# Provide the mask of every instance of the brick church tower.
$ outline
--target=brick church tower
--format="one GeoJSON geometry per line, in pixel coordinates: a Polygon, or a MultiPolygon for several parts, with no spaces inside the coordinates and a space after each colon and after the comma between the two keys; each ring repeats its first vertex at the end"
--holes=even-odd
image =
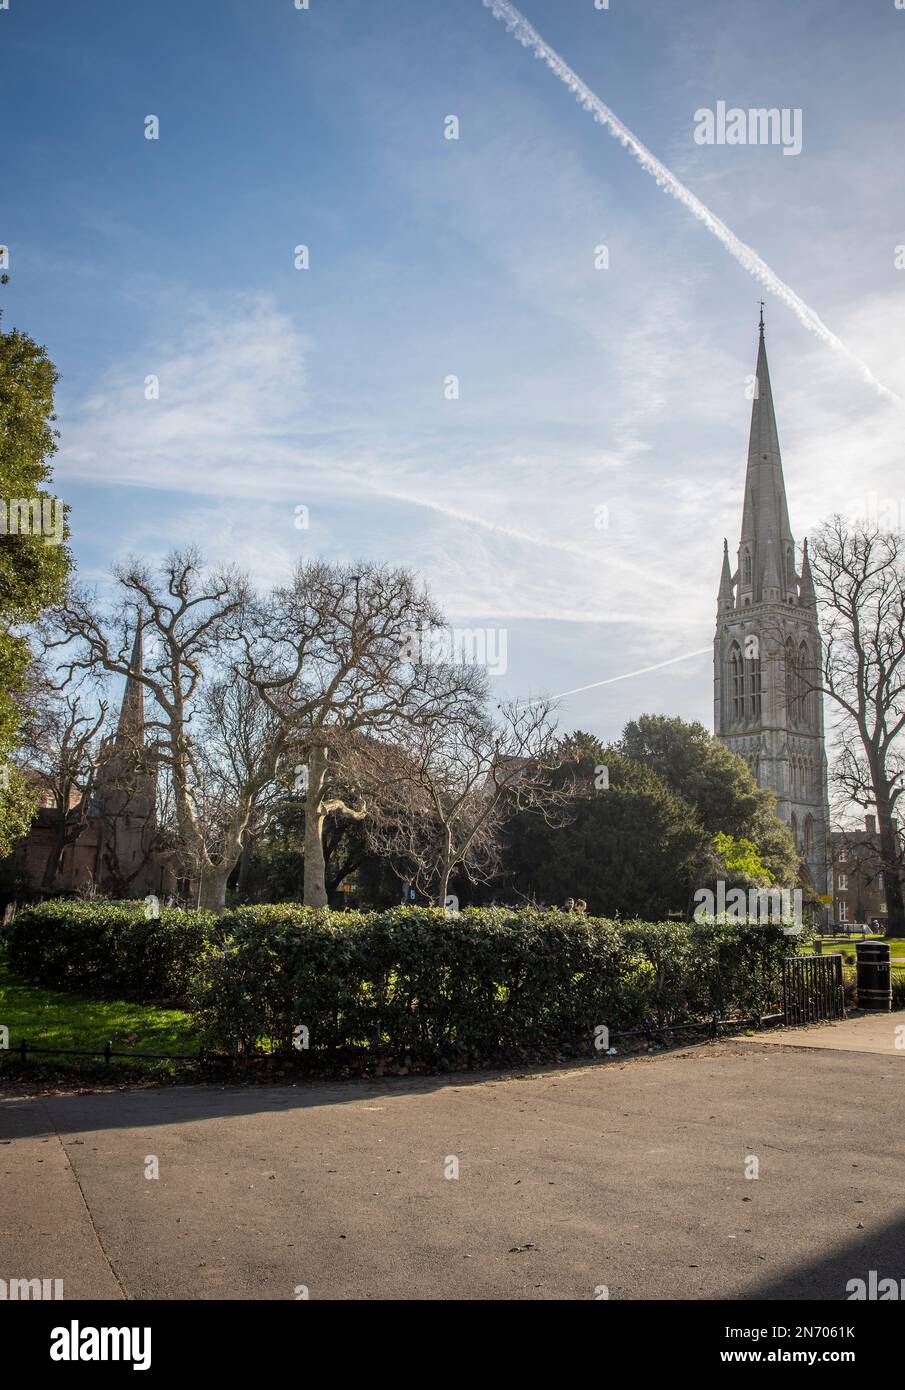
{"type": "Polygon", "coordinates": [[[797,572],[794,538],[791,531],[761,313],[740,541],[734,574],[725,540],[719,593],[714,654],[714,734],[747,761],[759,784],[776,791],[779,815],[790,826],[817,894],[827,893],[829,818],[822,699],[818,689],[822,655],[815,596],[805,540],[797,572]]]}

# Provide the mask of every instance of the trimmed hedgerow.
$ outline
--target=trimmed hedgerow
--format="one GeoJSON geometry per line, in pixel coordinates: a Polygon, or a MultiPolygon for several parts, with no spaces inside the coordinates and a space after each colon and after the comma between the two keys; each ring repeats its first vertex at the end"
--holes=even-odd
{"type": "Polygon", "coordinates": [[[779,928],[613,922],[548,912],[474,908],[451,918],[438,909],[403,908],[382,912],[340,913],[285,905],[239,909],[221,918],[222,942],[206,951],[191,1000],[206,1047],[251,1054],[265,1044],[274,1050],[290,1050],[302,1026],[312,1057],[365,1048],[377,1055],[413,1056],[423,1060],[495,1058],[547,1053],[563,1047],[593,1052],[595,1030],[604,1024],[611,1032],[737,1015],[748,1019],[776,1007],[780,996],[782,959],[795,947],[779,928]]]}
{"type": "Polygon", "coordinates": [[[778,928],[686,923],[627,923],[534,910],[470,909],[451,917],[432,907],[341,913],[289,904],[235,909],[216,919],[212,913],[162,910],[159,919],[146,919],[142,903],[54,901],[26,909],[3,933],[11,966],[19,975],[54,987],[97,994],[119,993],[141,998],[183,1000],[194,1014],[204,1047],[215,1053],[293,1052],[299,1061],[336,1059],[354,1053],[451,1065],[554,1054],[562,1050],[594,1054],[597,1028],[616,1032],[724,1017],[753,1018],[778,1007],[783,959],[798,944],[778,928]]]}
{"type": "Polygon", "coordinates": [[[0,939],[6,947],[11,968],[23,978],[71,991],[100,994],[123,993],[145,999],[183,999],[216,932],[216,916],[210,912],[161,909],[159,918],[146,918],[143,902],[52,900],[25,908],[3,931],[0,939]]]}

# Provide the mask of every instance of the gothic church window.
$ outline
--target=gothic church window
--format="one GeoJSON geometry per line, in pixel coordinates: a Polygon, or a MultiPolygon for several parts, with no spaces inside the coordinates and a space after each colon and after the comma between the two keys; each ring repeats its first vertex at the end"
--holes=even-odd
{"type": "Polygon", "coordinates": [[[739,721],[744,717],[744,676],[741,652],[737,644],[733,644],[729,657],[730,699],[732,716],[734,720],[739,721]]]}
{"type": "Polygon", "coordinates": [[[750,551],[746,548],[743,555],[743,581],[746,585],[750,585],[751,581],[752,573],[751,556],[750,551]]]}
{"type": "Polygon", "coordinates": [[[753,656],[747,661],[748,671],[749,707],[752,717],[759,718],[761,711],[761,698],[762,694],[761,677],[761,665],[759,656],[753,656]]]}
{"type": "Polygon", "coordinates": [[[792,723],[797,717],[797,676],[794,649],[791,639],[788,639],[785,645],[785,691],[787,720],[792,723]]]}
{"type": "Polygon", "coordinates": [[[798,702],[801,720],[805,722],[811,719],[813,706],[811,685],[813,684],[809,653],[806,643],[802,641],[799,646],[798,653],[798,702]]]}

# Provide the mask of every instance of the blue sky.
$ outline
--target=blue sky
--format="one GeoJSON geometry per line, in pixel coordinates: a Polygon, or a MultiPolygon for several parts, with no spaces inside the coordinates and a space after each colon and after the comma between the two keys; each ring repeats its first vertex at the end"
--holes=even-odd
{"type": "MultiPolygon", "coordinates": [[[[60,369],[57,489],[72,505],[73,544],[82,577],[102,583],[113,559],[196,541],[211,559],[235,558],[264,583],[284,578],[298,554],[404,561],[425,574],[452,624],[506,628],[509,670],[493,680],[501,698],[569,691],[710,646],[724,534],[737,546],[758,307],[762,292],[793,530],[798,540],[832,510],[904,509],[903,412],[761,287],[477,0],[312,0],[306,12],[286,0],[161,0],[148,7],[105,0],[13,0],[0,15],[0,105],[4,134],[0,241],[11,248],[4,317],[43,340],[60,369]],[[294,269],[294,247],[310,247],[310,269],[294,269]],[[146,115],[160,119],[160,140],[144,139],[146,115]],[[460,139],[443,139],[446,116],[459,117],[460,139]],[[159,376],[160,400],[145,400],[146,376],[159,376]],[[447,376],[459,377],[459,400],[445,399],[447,376]],[[309,530],[295,529],[296,507],[309,508],[309,530]],[[593,265],[598,244],[609,248],[608,270],[593,265]]],[[[905,396],[905,270],[895,270],[895,248],[904,242],[905,14],[890,0],[743,1],[610,0],[523,0],[522,13],[647,147],[771,266],[888,388],[905,396]],[[693,113],[718,102],[802,109],[803,152],[790,158],[777,146],[698,146],[693,113]]],[[[610,736],[642,709],[712,721],[712,663],[707,653],[565,699],[560,720],[610,736]]]]}

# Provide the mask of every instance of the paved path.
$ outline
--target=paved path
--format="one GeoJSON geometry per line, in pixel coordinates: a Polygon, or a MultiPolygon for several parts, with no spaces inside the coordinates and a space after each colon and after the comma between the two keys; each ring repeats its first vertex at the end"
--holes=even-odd
{"type": "Polygon", "coordinates": [[[797,1028],[784,1028],[763,1032],[742,1041],[805,1048],[825,1048],[850,1052],[875,1053],[905,1061],[905,1010],[890,1013],[868,1013],[850,1017],[843,1021],[797,1028]]]}
{"type": "Polygon", "coordinates": [[[64,1297],[101,1299],[122,1298],[124,1294],[102,1248],[69,1154],[79,1152],[62,1143],[42,1102],[15,1103],[3,1100],[0,1104],[0,1278],[64,1278],[64,1297]]]}
{"type": "Polygon", "coordinates": [[[63,1278],[66,1297],[293,1299],[304,1284],[312,1299],[592,1298],[606,1285],[610,1298],[844,1298],[846,1281],[876,1268],[882,1276],[905,1277],[905,1191],[902,1176],[905,1073],[892,1056],[732,1041],[666,1055],[521,1075],[262,1088],[188,1087],[0,1100],[0,1277],[63,1278]],[[147,1157],[159,1159],[159,1180],[144,1177],[147,1157]],[[745,1179],[751,1155],[760,1163],[758,1180],[745,1179]]]}

